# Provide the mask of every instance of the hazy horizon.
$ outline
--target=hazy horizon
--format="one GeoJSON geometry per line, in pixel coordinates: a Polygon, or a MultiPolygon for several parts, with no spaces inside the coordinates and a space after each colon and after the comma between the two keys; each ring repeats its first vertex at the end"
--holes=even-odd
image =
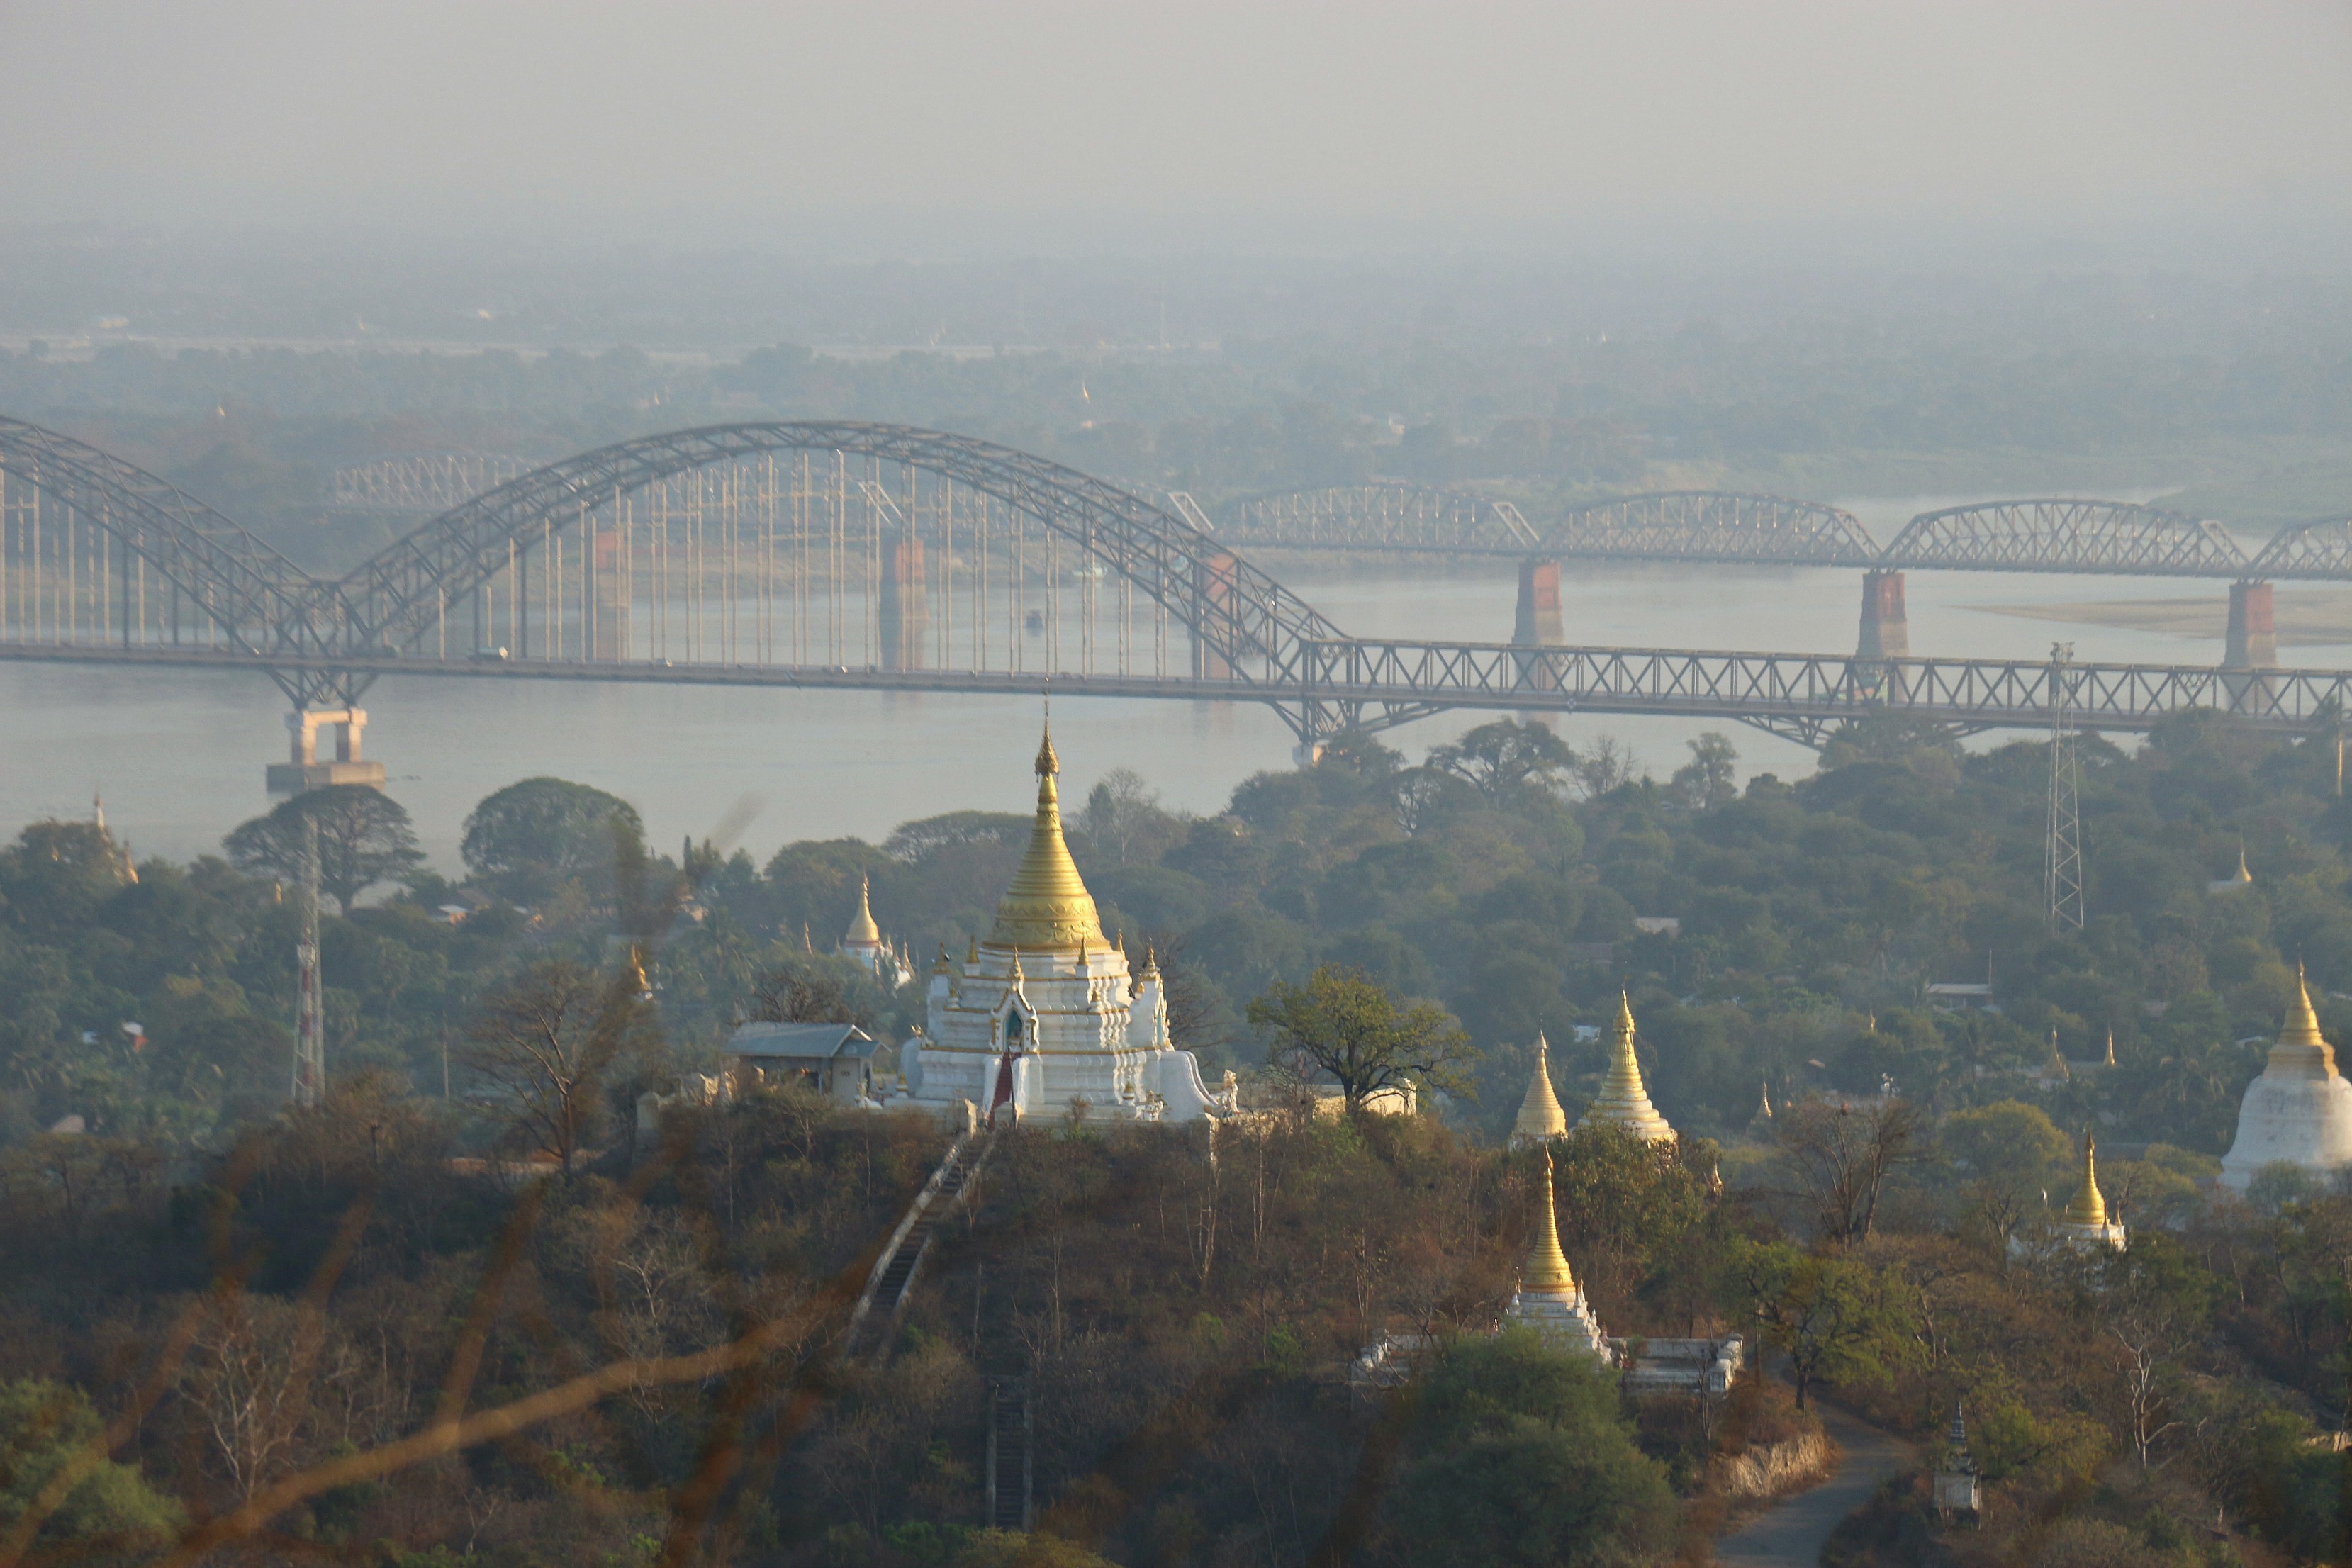
{"type": "Polygon", "coordinates": [[[12,225],[158,225],[180,243],[740,247],[810,261],[1047,256],[1549,257],[1602,262],[1680,254],[1690,263],[1726,240],[1772,265],[1807,256],[2031,267],[2081,251],[2133,264],[2178,249],[2218,265],[2336,267],[2352,251],[2352,9],[2321,3],[2147,6],[2077,4],[1538,5],[972,5],[929,0],[858,8],[392,4],[353,9],[248,0],[191,9],[141,0],[95,7],[40,2],[0,13],[0,47],[40,65],[0,100],[0,127],[18,153],[0,179],[12,225]]]}

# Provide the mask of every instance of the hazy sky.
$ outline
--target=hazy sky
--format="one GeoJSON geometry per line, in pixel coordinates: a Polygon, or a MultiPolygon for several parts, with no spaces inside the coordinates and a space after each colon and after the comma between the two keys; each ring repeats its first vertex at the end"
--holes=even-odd
{"type": "Polygon", "coordinates": [[[1223,234],[1322,222],[1370,236],[1560,237],[1636,217],[1679,222],[1930,219],[2080,226],[2188,216],[2338,223],[2352,212],[2352,7],[2346,0],[1899,3],[1351,4],[1206,0],[1087,5],[890,0],[834,5],[370,0],[7,0],[1,5],[0,212],[12,218],[462,227],[575,226],[599,235],[660,217],[674,236],[761,238],[792,234],[796,216],[887,214],[900,222],[1031,215],[1080,244],[1090,224],[1199,222],[1223,234]]]}

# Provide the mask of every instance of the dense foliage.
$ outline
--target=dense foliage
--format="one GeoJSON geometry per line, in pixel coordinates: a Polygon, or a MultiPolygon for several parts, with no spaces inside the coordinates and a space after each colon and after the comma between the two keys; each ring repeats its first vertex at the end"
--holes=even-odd
{"type": "Polygon", "coordinates": [[[16,1263],[0,1300],[0,1438],[55,1469],[54,1431],[132,1433],[41,1528],[92,1550],[122,1550],[286,1488],[275,1527],[371,1561],[640,1562],[661,1551],[772,1563],[994,1563],[1015,1549],[979,1511],[991,1377],[1026,1380],[1041,1524],[1066,1561],[1636,1562],[1688,1546],[1752,1425],[1622,1404],[1610,1383],[1517,1336],[1488,1339],[1526,1247],[1537,1165],[1502,1144],[1542,1031],[1572,1116],[1601,1075],[1600,1028],[1630,996],[1651,1093],[1685,1137],[1664,1147],[1588,1128],[1555,1148],[1560,1238],[1608,1329],[1634,1338],[1744,1331],[1795,1368],[1807,1404],[1825,1390],[1929,1441],[1963,1407],[1991,1500],[1977,1537],[1943,1537],[1897,1489],[1849,1544],[1894,1561],[2049,1558],[2041,1521],[2063,1512],[2068,1550],[2170,1563],[2218,1507],[2244,1547],[2315,1562],[2341,1551],[2339,1496],[2352,1196],[2277,1169],[2241,1200],[2211,1185],[2235,1105],[2303,966],[2326,1020],[2352,978],[2352,921],[2332,752],[2189,715],[2132,752],[2085,742],[2086,929],[2053,931],[2040,910],[2041,747],[1969,752],[1906,733],[1847,733],[1808,780],[1734,779],[1720,736],[1664,782],[1507,721],[1411,762],[1365,737],[1343,737],[1313,767],[1247,779],[1218,817],[1186,818],[1115,770],[1071,813],[1073,848],[1110,927],[1161,958],[1180,1038],[1249,1076],[1256,1112],[1214,1132],[1066,1118],[998,1138],[972,1203],[944,1227],[885,1363],[844,1366],[824,1354],[881,1242],[946,1145],[927,1119],[835,1110],[793,1089],[670,1109],[640,1137],[636,1096],[673,1093],[736,1017],[858,1018],[892,1038],[915,1016],[924,974],[897,991],[825,952],[867,879],[883,929],[919,955],[982,932],[1027,832],[1024,816],[972,810],[904,826],[887,841],[648,855],[623,803],[555,780],[526,781],[483,803],[461,882],[412,869],[410,889],[323,918],[332,1099],[285,1113],[296,910],[268,861],[130,864],[98,824],[35,823],[0,853],[0,1242],[16,1263]],[[2085,1123],[2102,1130],[2101,1182],[2135,1232],[2128,1253],[2085,1256],[2055,1237],[2085,1123]],[[461,1407],[540,1412],[448,1461],[369,1468],[454,1388],[461,1407]],[[1365,1115],[1287,1090],[1321,1071],[1396,1068],[1422,1091],[1423,1116],[1365,1115]],[[1427,1349],[1408,1392],[1349,1386],[1341,1369],[1384,1335],[1427,1349]],[[1986,974],[1998,1010],[1929,1007],[1926,985],[1986,974]]]}

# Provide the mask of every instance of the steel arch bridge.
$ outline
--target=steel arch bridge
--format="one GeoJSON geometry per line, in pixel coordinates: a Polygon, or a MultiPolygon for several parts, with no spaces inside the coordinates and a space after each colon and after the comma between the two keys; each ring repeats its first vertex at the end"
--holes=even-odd
{"type": "MultiPolygon", "coordinates": [[[[2340,723],[2352,675],[2321,670],[2248,670],[1402,641],[1350,637],[1217,537],[1120,487],[987,441],[902,426],[843,421],[716,426],[622,441],[521,475],[433,519],[341,579],[313,578],[198,500],[121,459],[37,426],[0,419],[0,657],[148,668],[205,668],[267,672],[297,706],[294,727],[364,721],[351,705],[383,674],[954,692],[1038,691],[1264,702],[1308,742],[1347,726],[1380,730],[1449,708],[1731,718],[1808,742],[1843,721],[1889,712],[1954,731],[2045,726],[2056,694],[2100,728],[2142,730],[2187,707],[2220,708],[2261,729],[2303,733],[2340,723]]],[[[1712,531],[1719,559],[1760,559],[1761,540],[1799,540],[1824,558],[1853,546],[1839,512],[1788,501],[1685,496],[1641,498],[1640,527],[1679,514],[1685,548],[1712,531]]],[[[2317,575],[2352,553],[2352,519],[2304,529],[2282,564],[2317,575]]],[[[1937,548],[1956,557],[2002,530],[1940,515],[1937,548]]],[[[1592,528],[1621,525],[1595,509],[1592,528]]]]}

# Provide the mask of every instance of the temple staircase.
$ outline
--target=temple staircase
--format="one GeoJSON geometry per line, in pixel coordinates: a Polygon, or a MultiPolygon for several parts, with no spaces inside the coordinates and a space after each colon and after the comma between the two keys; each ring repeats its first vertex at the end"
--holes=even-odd
{"type": "Polygon", "coordinates": [[[958,1136],[944,1159],[916,1196],[878,1256],[844,1334],[845,1359],[879,1366],[887,1361],[921,1268],[941,1224],[963,1200],[979,1175],[992,1144],[985,1131],[968,1131],[958,1136]]]}
{"type": "Polygon", "coordinates": [[[1009,1376],[989,1379],[988,1437],[985,1483],[986,1523],[990,1528],[1027,1532],[1033,1528],[1032,1424],[1027,1379],[1009,1376]]]}

